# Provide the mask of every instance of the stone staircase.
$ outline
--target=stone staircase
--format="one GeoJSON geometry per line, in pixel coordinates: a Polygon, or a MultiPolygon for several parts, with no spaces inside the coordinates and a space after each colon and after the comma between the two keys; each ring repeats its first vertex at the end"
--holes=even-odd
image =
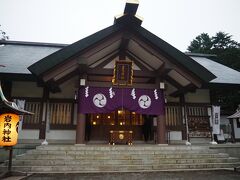
{"type": "MultiPolygon", "coordinates": [[[[90,145],[49,145],[47,146],[39,146],[35,149],[28,152],[22,155],[18,155],[13,161],[13,170],[36,173],[65,173],[98,172],[125,172],[160,171],[188,170],[205,169],[220,169],[233,168],[240,165],[240,162],[238,158],[229,157],[229,155],[224,153],[220,153],[216,150],[211,149],[207,146],[179,146],[137,145],[130,146],[90,145]]],[[[3,171],[7,169],[7,162],[0,167],[0,171],[3,171]]]]}

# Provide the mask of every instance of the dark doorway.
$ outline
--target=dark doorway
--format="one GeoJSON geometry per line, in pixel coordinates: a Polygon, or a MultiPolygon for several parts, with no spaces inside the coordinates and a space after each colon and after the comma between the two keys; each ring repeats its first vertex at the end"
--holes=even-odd
{"type": "MultiPolygon", "coordinates": [[[[144,140],[144,136],[143,129],[145,122],[144,124],[145,119],[143,115],[135,113],[136,112],[131,112],[125,109],[120,109],[122,110],[117,110],[111,113],[103,114],[89,114],[87,119],[86,126],[86,140],[89,141],[89,140],[94,141],[108,141],[109,139],[110,132],[111,130],[118,131],[133,131],[133,140],[136,141],[142,141],[144,140]]],[[[148,139],[151,140],[152,138],[151,132],[148,139]]]]}

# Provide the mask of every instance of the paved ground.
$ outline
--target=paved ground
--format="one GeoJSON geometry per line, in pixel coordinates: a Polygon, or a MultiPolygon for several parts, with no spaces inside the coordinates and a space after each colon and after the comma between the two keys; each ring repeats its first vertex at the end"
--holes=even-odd
{"type": "Polygon", "coordinates": [[[191,179],[198,180],[239,180],[240,178],[240,172],[226,171],[222,170],[224,171],[198,171],[176,172],[162,172],[140,173],[103,173],[81,174],[36,174],[23,179],[28,180],[56,180],[54,179],[61,180],[126,180],[179,180],[193,180],[191,179]]]}

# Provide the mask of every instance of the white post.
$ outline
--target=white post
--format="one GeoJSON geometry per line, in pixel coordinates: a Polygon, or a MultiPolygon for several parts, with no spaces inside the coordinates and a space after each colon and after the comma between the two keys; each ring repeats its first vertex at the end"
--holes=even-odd
{"type": "Polygon", "coordinates": [[[191,145],[190,141],[189,140],[189,134],[188,121],[186,109],[186,107],[184,104],[183,111],[183,115],[185,119],[186,127],[186,134],[187,138],[186,136],[187,139],[185,144],[189,146],[190,145],[191,145]]]}
{"type": "Polygon", "coordinates": [[[212,128],[211,135],[212,133],[212,142],[211,140],[210,144],[214,145],[218,143],[214,140],[214,135],[213,128],[214,124],[213,120],[214,122],[213,115],[213,107],[209,108],[208,109],[208,114],[210,117],[210,124],[212,128]]]}

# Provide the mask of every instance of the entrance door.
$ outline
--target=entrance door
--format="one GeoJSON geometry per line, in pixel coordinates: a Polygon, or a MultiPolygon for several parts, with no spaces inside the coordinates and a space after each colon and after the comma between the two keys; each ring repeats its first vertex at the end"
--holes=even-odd
{"type": "Polygon", "coordinates": [[[120,131],[133,131],[133,140],[143,140],[143,129],[144,119],[142,115],[134,112],[131,112],[127,110],[118,110],[108,114],[91,114],[88,116],[86,128],[86,134],[87,140],[93,140],[108,141],[109,139],[109,135],[111,130],[120,131]]]}

